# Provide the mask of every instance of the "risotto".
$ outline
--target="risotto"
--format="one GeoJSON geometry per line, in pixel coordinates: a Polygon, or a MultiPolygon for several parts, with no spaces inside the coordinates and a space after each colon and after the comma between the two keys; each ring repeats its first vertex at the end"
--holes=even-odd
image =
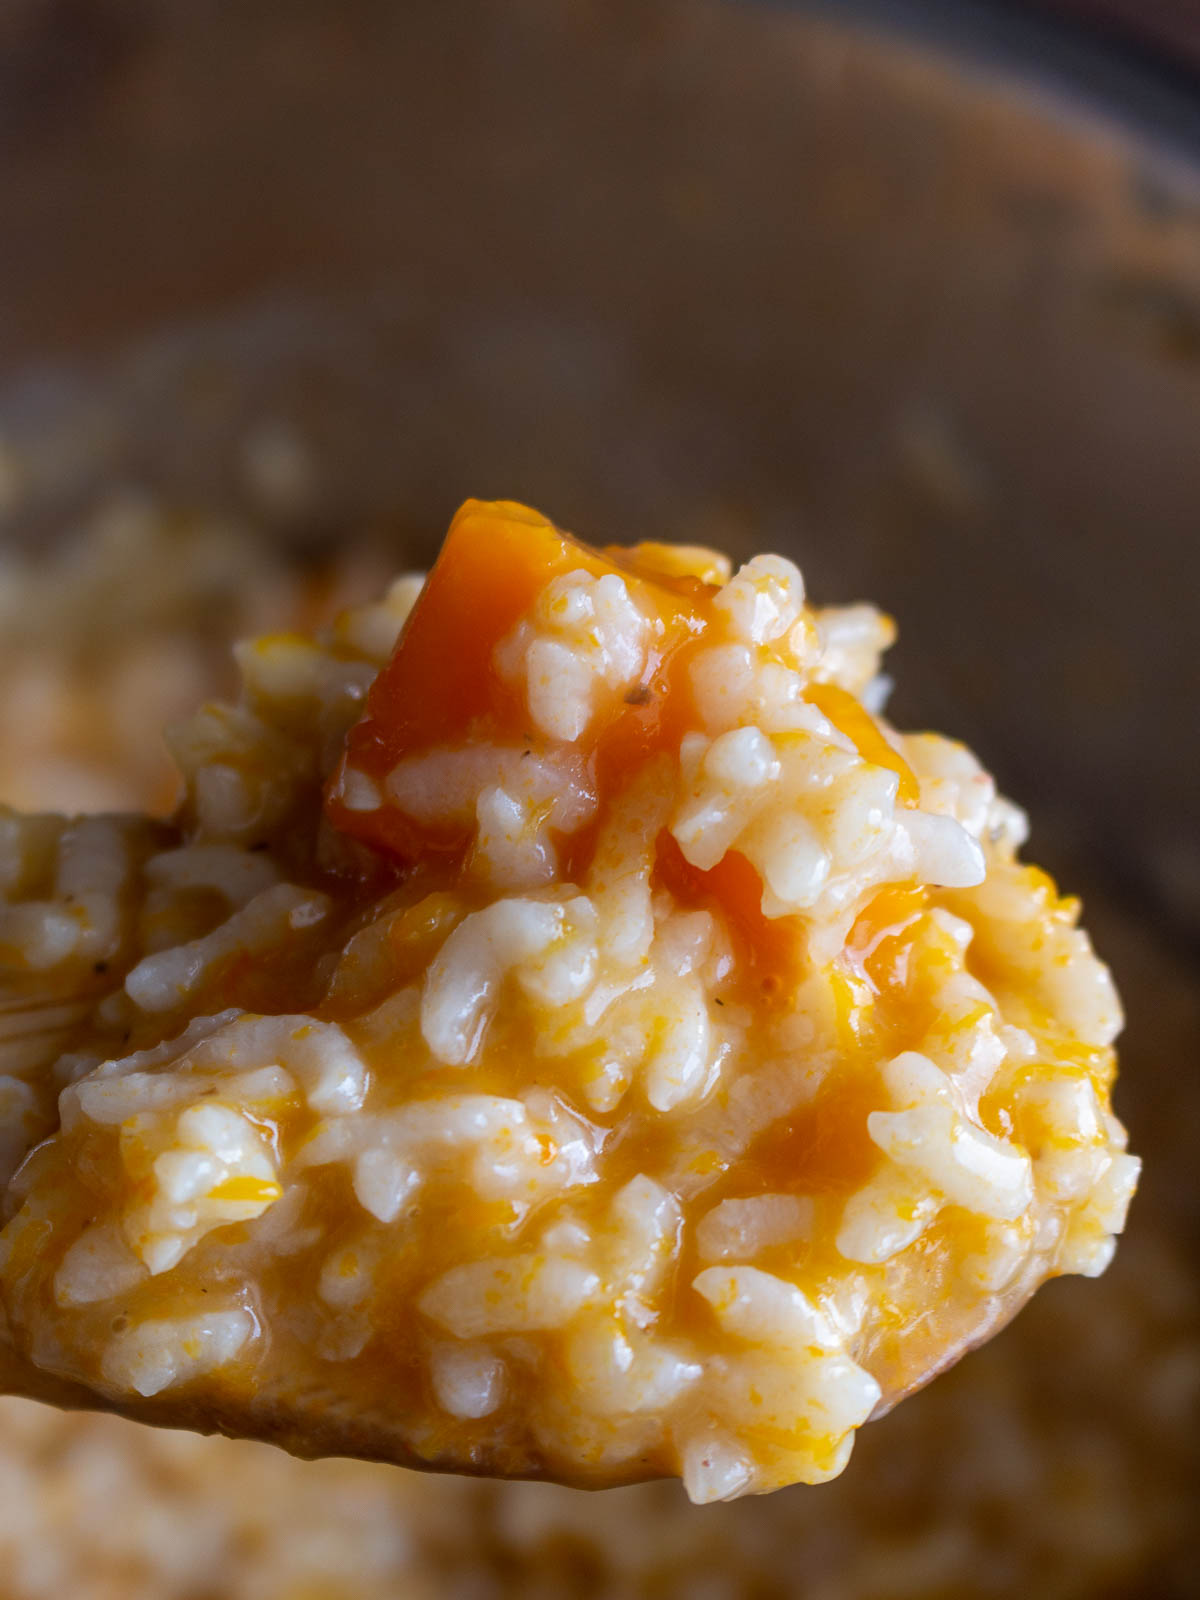
{"type": "Polygon", "coordinates": [[[828,1478],[844,1467],[856,1428],[996,1329],[1048,1275],[1105,1269],[1138,1173],[1108,1103],[1120,1009],[1108,975],[1048,877],[1016,860],[1025,821],[961,745],[887,725],[879,660],[893,629],[872,607],[812,608],[791,562],[759,556],[733,575],[720,555],[687,546],[591,551],[521,506],[467,504],[426,584],[408,577],[316,639],[277,634],[240,648],[241,699],[207,706],[171,736],[187,795],[175,820],[0,816],[0,1150],[10,1218],[0,1239],[11,1387],[40,1393],[75,1384],[136,1415],[268,1437],[303,1452],[344,1451],[451,1469],[600,1485],[676,1473],[697,1502],[828,1478]]]}

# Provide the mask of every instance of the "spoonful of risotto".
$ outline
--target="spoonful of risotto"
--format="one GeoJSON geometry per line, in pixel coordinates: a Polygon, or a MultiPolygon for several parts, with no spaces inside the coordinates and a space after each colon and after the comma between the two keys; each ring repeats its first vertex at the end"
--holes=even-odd
{"type": "Polygon", "coordinates": [[[170,737],[187,793],[176,818],[0,816],[0,1386],[65,1403],[103,1405],[155,1422],[268,1438],[302,1454],[353,1453],[417,1466],[600,1486],[675,1474],[701,1503],[834,1476],[845,1466],[856,1429],[998,1329],[1048,1276],[1104,1270],[1138,1174],[1108,1102],[1121,1012],[1109,975],[1047,875],[1017,860],[1026,822],[962,745],[884,721],[879,659],[892,625],[872,607],[813,608],[790,561],[761,555],[739,569],[695,546],[590,549],[521,505],[466,503],[426,583],[409,577],[317,639],[278,634],[241,646],[239,702],[207,705],[170,737]]]}

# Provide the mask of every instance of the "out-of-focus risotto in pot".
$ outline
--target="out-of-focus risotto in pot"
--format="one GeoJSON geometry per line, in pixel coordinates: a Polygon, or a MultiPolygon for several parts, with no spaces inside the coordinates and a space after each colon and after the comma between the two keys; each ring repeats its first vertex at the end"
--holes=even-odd
{"type": "Polygon", "coordinates": [[[319,636],[272,635],[240,648],[241,698],[204,707],[170,737],[187,791],[176,819],[0,815],[0,1152],[9,1184],[0,1269],[14,1371],[75,1383],[136,1414],[433,1466],[597,1485],[677,1473],[698,1502],[831,1477],[844,1466],[856,1428],[996,1329],[1047,1275],[1104,1270],[1138,1173],[1108,1104],[1120,1010],[1110,979],[1048,877],[1016,860],[1025,820],[960,744],[886,724],[879,661],[893,629],[872,607],[812,608],[791,562],[759,556],[734,574],[713,551],[664,545],[595,552],[520,506],[467,504],[426,584],[408,577],[319,636]]]}

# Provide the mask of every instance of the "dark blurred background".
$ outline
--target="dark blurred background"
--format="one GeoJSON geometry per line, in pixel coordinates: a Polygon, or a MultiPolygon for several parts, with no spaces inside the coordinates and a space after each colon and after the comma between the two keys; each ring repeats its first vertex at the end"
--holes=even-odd
{"type": "Polygon", "coordinates": [[[1030,8],[1072,19],[1102,37],[1121,51],[1147,47],[1158,54],[1160,64],[1165,66],[1173,60],[1191,70],[1200,65],[1200,9],[1195,0],[1045,0],[1044,4],[1030,8]]]}
{"type": "MultiPolygon", "coordinates": [[[[42,674],[9,722],[36,719],[56,656],[74,662],[71,611],[38,609],[48,593],[78,593],[106,650],[87,543],[113,501],[151,507],[169,551],[175,526],[222,528],[211,549],[254,546],[254,574],[381,570],[427,561],[457,501],[469,494],[526,498],[585,535],[678,538],[793,554],[819,601],[872,597],[899,618],[894,717],[964,736],[1034,815],[1033,854],[1084,894],[1100,948],[1114,963],[1131,1012],[1119,1105],[1148,1168],[1126,1246],[1102,1284],[1053,1284],[1008,1335],[865,1436],[844,1484],[748,1507],[686,1513],[659,1492],[586,1503],[525,1489],[445,1488],[472,1528],[438,1566],[408,1510],[415,1567],[385,1567],[379,1590],[334,1560],[328,1593],[580,1594],[1180,1596],[1196,1594],[1197,1216],[1191,1130],[1199,1124],[1200,794],[1200,6],[1143,0],[766,4],[717,0],[6,0],[0,15],[0,594],[8,565],[9,685],[33,650],[42,674]],[[641,1566],[606,1533],[628,1520],[641,1566]]],[[[214,578],[215,555],[192,591],[220,647],[242,613],[237,559],[214,578]]],[[[146,1594],[242,1594],[223,1555],[146,1594]]],[[[146,570],[105,559],[105,593],[137,594],[146,570]]],[[[34,770],[0,743],[0,799],[34,770]]],[[[237,1514],[211,1500],[218,1552],[237,1543],[237,1514]]],[[[168,626],[200,627],[175,595],[168,626]]]]}

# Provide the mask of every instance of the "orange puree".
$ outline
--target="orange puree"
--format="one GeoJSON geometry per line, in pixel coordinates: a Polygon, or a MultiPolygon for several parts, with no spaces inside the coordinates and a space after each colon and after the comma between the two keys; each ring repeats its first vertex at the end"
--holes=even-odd
{"type": "Polygon", "coordinates": [[[829,683],[814,683],[806,689],[805,696],[835,727],[853,742],[863,759],[897,773],[899,780],[898,797],[905,806],[917,806],[920,797],[917,779],[904,759],[889,744],[870,715],[854,697],[844,689],[829,683]]]}
{"type": "MultiPolygon", "coordinates": [[[[619,713],[595,731],[590,759],[601,796],[619,786],[634,768],[658,750],[676,746],[687,715],[687,692],[677,673],[679,648],[704,629],[710,586],[694,578],[673,577],[656,569],[651,555],[643,566],[637,550],[598,552],[559,530],[538,514],[513,503],[468,501],[459,511],[396,650],[370,691],[365,718],[350,733],[344,762],[380,782],[402,757],[477,737],[516,743],[529,738],[520,694],[501,679],[493,665],[494,651],[554,577],[580,569],[595,577],[617,571],[658,624],[646,681],[628,696],[619,713]]],[[[368,813],[350,811],[338,797],[336,775],[327,808],[337,827],[412,862],[427,851],[462,850],[468,841],[464,833],[420,828],[389,806],[368,813]]]]}
{"type": "Polygon", "coordinates": [[[759,555],[731,578],[723,557],[690,547],[589,548],[520,505],[466,503],[421,594],[411,578],[322,641],[284,634],[242,649],[243,701],[206,709],[177,736],[188,796],[176,822],[0,817],[0,842],[20,870],[0,892],[0,938],[17,952],[6,1012],[23,1067],[0,1147],[13,1153],[0,1240],[0,1330],[31,1394],[70,1383],[140,1417],[260,1435],[301,1449],[598,1486],[673,1473],[700,1503],[836,1474],[860,1425],[993,1331],[1051,1274],[1104,1270],[1138,1176],[1108,1099],[1120,1010],[1110,979],[1051,880],[1016,859],[1024,822],[961,745],[894,732],[868,707],[888,624],[811,608],[792,562],[759,555]]]}
{"type": "MultiPolygon", "coordinates": [[[[692,552],[654,543],[595,550],[519,503],[470,501],[462,506],[391,658],[370,689],[365,715],[350,732],[344,757],[327,790],[326,810],[337,828],[412,865],[427,854],[462,854],[471,840],[468,827],[420,824],[386,801],[373,811],[350,809],[340,793],[346,767],[365,774],[382,786],[397,761],[432,749],[476,740],[513,744],[533,742],[519,689],[505,682],[494,666],[495,651],[553,578],[580,569],[595,577],[618,572],[644,612],[656,620],[644,681],[626,695],[617,711],[590,729],[585,754],[601,807],[650,758],[663,750],[677,757],[681,736],[696,723],[686,669],[689,654],[714,621],[712,601],[720,586],[717,566],[700,564],[701,578],[681,570],[692,552]]],[[[791,922],[766,919],[760,908],[762,884],[751,864],[734,851],[707,873],[690,866],[665,834],[659,849],[658,881],[689,900],[710,896],[722,906],[768,976],[793,966],[799,934],[791,922]]],[[[864,759],[898,774],[900,801],[915,806],[919,796],[915,776],[855,697],[831,683],[810,684],[804,696],[852,741],[864,759]]],[[[593,826],[572,840],[568,865],[577,877],[586,867],[596,832],[593,826]]]]}

